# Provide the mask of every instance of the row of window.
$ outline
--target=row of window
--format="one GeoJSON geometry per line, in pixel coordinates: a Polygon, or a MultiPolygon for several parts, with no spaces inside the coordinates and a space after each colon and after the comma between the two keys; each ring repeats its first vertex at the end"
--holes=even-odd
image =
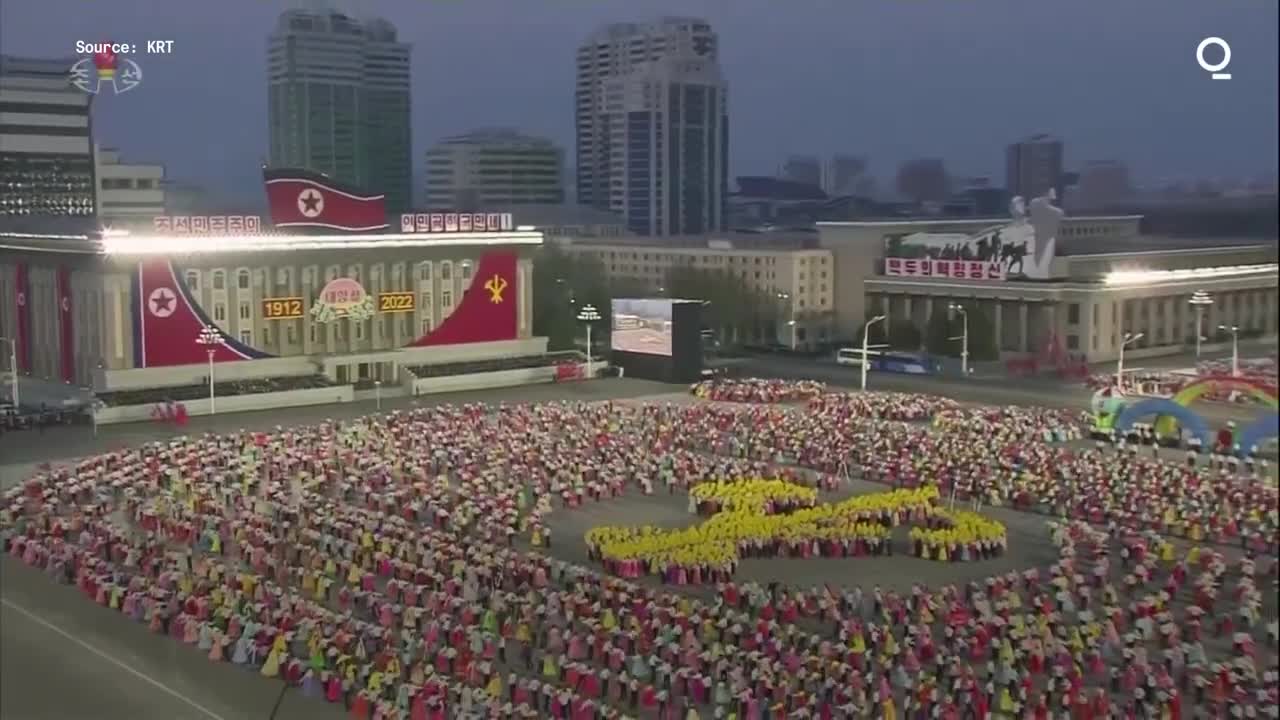
{"type": "MultiPolygon", "coordinates": [[[[210,272],[210,285],[213,290],[225,290],[227,285],[227,271],[218,269],[210,272]]],[[[185,277],[188,288],[193,292],[199,292],[201,286],[202,270],[186,270],[185,277]]],[[[433,273],[433,262],[425,261],[416,264],[416,275],[420,281],[431,281],[433,273]]],[[[251,270],[241,269],[235,272],[236,288],[247,291],[251,285],[251,270]]],[[[277,285],[290,286],[292,279],[292,268],[285,267],[277,269],[277,285]]],[[[458,262],[460,278],[464,281],[470,281],[473,271],[473,264],[468,259],[458,262]]],[[[441,281],[451,281],[453,277],[453,261],[441,261],[439,271],[441,281]]],[[[316,268],[307,268],[302,273],[303,283],[315,284],[317,272],[316,268]]],[[[362,282],[362,274],[360,266],[351,266],[346,277],[362,282]]],[[[326,274],[326,282],[339,278],[340,268],[331,265],[326,274]]],[[[381,279],[381,273],[376,265],[371,274],[375,282],[381,279]]],[[[392,269],[393,282],[399,280],[399,266],[392,269]]],[[[265,282],[265,271],[258,270],[259,283],[265,282]]]]}
{"type": "MultiPolygon", "coordinates": [[[[1148,300],[1125,300],[1112,303],[1112,323],[1118,322],[1119,305],[1123,303],[1127,326],[1133,319],[1136,307],[1143,316],[1164,317],[1166,301],[1171,300],[1175,303],[1185,303],[1190,295],[1174,297],[1155,298],[1148,300]]],[[[1223,292],[1215,302],[1228,307],[1248,318],[1252,311],[1270,301],[1271,295],[1269,291],[1223,292]]],[[[1080,303],[1070,303],[1067,307],[1067,324],[1072,325],[1079,325],[1081,316],[1080,303]]],[[[1099,302],[1092,305],[1092,322],[1096,326],[1099,321],[1099,302]]]]}
{"type": "MultiPolygon", "coordinates": [[[[349,323],[351,330],[348,334],[348,323],[336,323],[332,324],[335,340],[342,342],[352,339],[358,341],[365,339],[366,333],[365,322],[349,323]]],[[[388,317],[379,320],[370,321],[375,338],[380,340],[394,334],[396,318],[388,317]]],[[[295,323],[284,323],[284,341],[290,345],[298,343],[298,330],[295,323]]],[[[278,339],[278,333],[273,332],[273,326],[265,326],[261,332],[262,344],[269,346],[278,339]]],[[[420,321],[420,334],[424,335],[430,333],[434,328],[434,319],[429,314],[420,321]]],[[[237,334],[241,343],[250,346],[254,345],[254,332],[249,329],[242,329],[237,334]]],[[[407,315],[401,320],[403,333],[410,336],[413,332],[414,322],[412,315],[407,315]]],[[[320,342],[318,325],[312,322],[308,327],[309,342],[313,344],[320,342]]]]}
{"type": "Polygon", "coordinates": [[[101,189],[106,190],[125,190],[129,189],[146,190],[156,189],[156,181],[151,178],[102,178],[100,182],[101,189]]]}

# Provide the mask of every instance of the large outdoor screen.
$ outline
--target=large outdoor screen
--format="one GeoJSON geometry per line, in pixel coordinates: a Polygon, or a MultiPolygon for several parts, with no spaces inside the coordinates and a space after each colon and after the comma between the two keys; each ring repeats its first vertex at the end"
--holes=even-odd
{"type": "Polygon", "coordinates": [[[612,321],[611,348],[616,351],[667,356],[672,356],[672,314],[673,302],[668,299],[613,299],[612,304],[612,321]]]}

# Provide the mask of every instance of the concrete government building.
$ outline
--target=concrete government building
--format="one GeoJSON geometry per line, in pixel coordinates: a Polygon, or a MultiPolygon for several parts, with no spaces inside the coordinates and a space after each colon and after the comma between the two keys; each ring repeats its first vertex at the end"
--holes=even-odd
{"type": "Polygon", "coordinates": [[[1197,308],[1188,301],[1199,290],[1214,299],[1204,310],[1201,335],[1214,336],[1219,325],[1238,327],[1240,332],[1275,335],[1277,326],[1277,241],[1146,236],[1139,232],[1140,216],[1065,217],[1042,198],[1015,212],[1014,220],[916,220],[819,223],[820,246],[831,253],[834,267],[836,333],[852,339],[869,317],[886,314],[888,324],[910,321],[923,331],[934,312],[946,312],[949,303],[959,301],[975,305],[992,324],[1001,354],[1036,353],[1051,342],[1090,363],[1115,359],[1126,333],[1144,335],[1125,350],[1135,357],[1174,353],[1195,342],[1197,308]]]}

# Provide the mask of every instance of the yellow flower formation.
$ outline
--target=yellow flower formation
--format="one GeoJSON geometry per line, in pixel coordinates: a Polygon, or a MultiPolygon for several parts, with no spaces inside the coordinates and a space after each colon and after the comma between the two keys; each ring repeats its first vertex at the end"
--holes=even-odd
{"type": "Polygon", "coordinates": [[[601,526],[586,532],[585,541],[602,560],[642,560],[652,567],[667,564],[724,566],[738,561],[740,548],[774,542],[792,543],[831,540],[887,539],[892,529],[884,521],[896,515],[925,515],[951,527],[926,530],[921,542],[950,542],[952,538],[967,538],[963,541],[1004,538],[1004,526],[971,513],[946,513],[936,507],[938,488],[903,489],[852,497],[837,503],[815,505],[817,494],[813,489],[779,480],[757,480],[703,483],[690,490],[696,502],[715,502],[721,510],[705,522],[689,528],[675,530],[651,526],[637,527],[601,526]],[[780,514],[769,514],[769,507],[779,505],[800,508],[780,514]]]}

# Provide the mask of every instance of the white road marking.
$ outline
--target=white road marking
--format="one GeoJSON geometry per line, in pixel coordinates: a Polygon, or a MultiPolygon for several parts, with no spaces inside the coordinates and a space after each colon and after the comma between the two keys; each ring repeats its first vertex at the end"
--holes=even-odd
{"type": "Polygon", "coordinates": [[[211,720],[224,720],[226,719],[188,697],[109,654],[82,640],[25,608],[7,599],[0,598],[0,603],[47,629],[78,645],[101,658],[195,709],[211,720]]]}

